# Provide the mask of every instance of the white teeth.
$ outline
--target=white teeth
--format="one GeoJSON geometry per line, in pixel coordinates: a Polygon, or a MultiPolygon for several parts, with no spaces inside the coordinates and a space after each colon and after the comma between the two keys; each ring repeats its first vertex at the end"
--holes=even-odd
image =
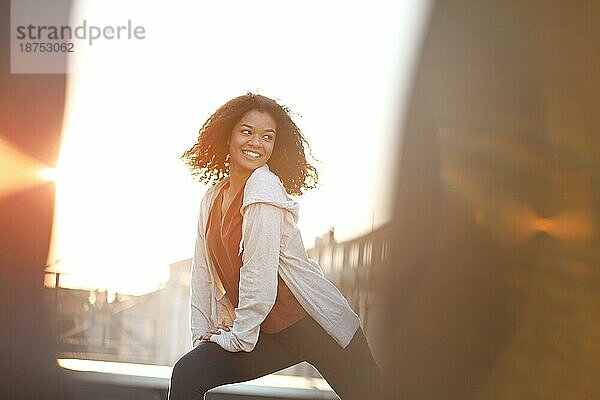
{"type": "Polygon", "coordinates": [[[243,153],[251,157],[255,158],[259,158],[260,156],[260,154],[255,152],[244,150],[243,153]]]}

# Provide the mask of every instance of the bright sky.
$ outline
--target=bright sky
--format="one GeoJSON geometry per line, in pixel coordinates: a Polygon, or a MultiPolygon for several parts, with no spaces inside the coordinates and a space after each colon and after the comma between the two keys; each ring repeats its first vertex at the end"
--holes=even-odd
{"type": "Polygon", "coordinates": [[[320,161],[320,187],[300,199],[300,225],[307,248],[312,246],[314,238],[334,226],[339,241],[370,232],[374,215],[375,228],[389,220],[390,183],[395,163],[396,133],[423,22],[426,15],[426,1],[408,0],[395,2],[283,2],[279,1],[181,2],[116,1],[86,2],[72,17],[75,26],[85,18],[90,25],[122,25],[130,21],[145,28],[147,38],[141,41],[95,41],[92,47],[78,49],[71,61],[75,73],[70,75],[63,140],[57,172],[57,202],[53,250],[48,263],[60,262],[51,268],[73,273],[74,277],[63,276],[63,285],[104,289],[135,294],[153,290],[168,277],[168,264],[192,256],[199,202],[206,188],[194,180],[178,157],[195,142],[200,126],[216,108],[233,97],[252,90],[279,100],[303,116],[296,119],[320,161]]]}

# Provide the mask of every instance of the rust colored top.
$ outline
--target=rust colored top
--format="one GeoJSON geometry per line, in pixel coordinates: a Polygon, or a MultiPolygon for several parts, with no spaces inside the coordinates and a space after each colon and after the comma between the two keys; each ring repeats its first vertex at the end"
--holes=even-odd
{"type": "MultiPolygon", "coordinates": [[[[242,216],[240,212],[243,199],[244,186],[241,188],[222,216],[223,189],[230,186],[226,183],[215,199],[209,213],[206,235],[206,241],[209,254],[229,299],[234,306],[238,306],[239,292],[240,269],[243,265],[242,254],[237,255],[242,232],[242,216]]],[[[261,331],[269,334],[278,332],[292,325],[308,315],[296,299],[282,279],[278,276],[277,294],[275,304],[261,325],[261,331]]]]}

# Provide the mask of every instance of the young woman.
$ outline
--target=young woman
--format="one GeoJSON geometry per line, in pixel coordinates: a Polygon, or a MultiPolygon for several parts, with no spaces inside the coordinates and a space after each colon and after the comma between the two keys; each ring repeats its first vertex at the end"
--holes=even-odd
{"type": "Polygon", "coordinates": [[[380,373],[373,359],[358,318],[336,287],[325,278],[319,265],[308,258],[298,227],[298,204],[287,195],[302,195],[302,190],[315,187],[318,174],[305,158],[306,139],[290,117],[288,109],[262,95],[248,94],[231,100],[217,110],[202,126],[197,143],[182,156],[202,182],[215,183],[206,193],[201,203],[191,277],[191,325],[193,349],[178,360],[173,368],[169,396],[169,400],[202,399],[207,390],[221,385],[254,379],[304,361],[313,364],[343,400],[377,398],[380,390],[380,373]]]}

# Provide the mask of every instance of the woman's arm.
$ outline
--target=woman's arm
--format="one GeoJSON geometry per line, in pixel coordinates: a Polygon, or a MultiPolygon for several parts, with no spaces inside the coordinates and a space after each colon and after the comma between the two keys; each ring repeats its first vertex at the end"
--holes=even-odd
{"type": "Polygon", "coordinates": [[[205,241],[203,229],[204,226],[202,216],[202,206],[201,204],[198,222],[198,226],[194,251],[192,262],[190,284],[190,324],[192,340],[192,345],[195,347],[200,341],[200,336],[204,334],[212,326],[211,319],[211,311],[212,283],[208,271],[208,266],[205,255],[205,241]]]}
{"type": "Polygon", "coordinates": [[[242,255],[243,265],[240,270],[239,299],[238,306],[235,310],[235,319],[232,328],[229,332],[222,330],[220,334],[211,336],[209,340],[218,344],[227,351],[234,352],[244,351],[249,352],[253,350],[259,338],[260,325],[267,316],[275,303],[277,292],[278,272],[280,248],[283,221],[285,210],[273,205],[262,203],[254,203],[247,206],[243,217],[245,221],[244,240],[244,249],[242,255]]]}

